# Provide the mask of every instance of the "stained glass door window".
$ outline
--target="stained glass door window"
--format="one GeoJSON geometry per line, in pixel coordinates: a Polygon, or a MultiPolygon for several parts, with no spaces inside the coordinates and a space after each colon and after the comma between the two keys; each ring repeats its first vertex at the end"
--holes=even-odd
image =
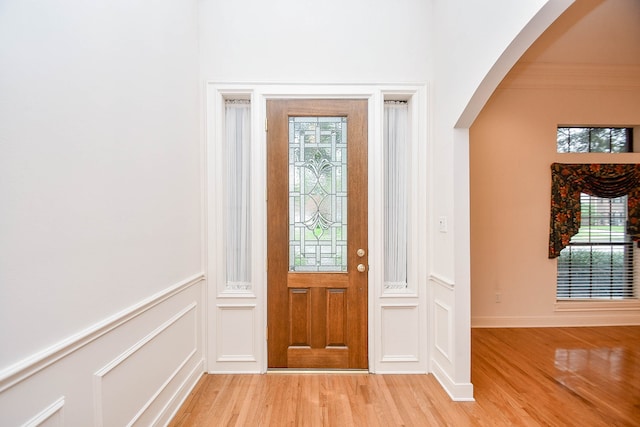
{"type": "Polygon", "coordinates": [[[347,269],[347,117],[289,117],[289,272],[343,272],[347,269]]]}

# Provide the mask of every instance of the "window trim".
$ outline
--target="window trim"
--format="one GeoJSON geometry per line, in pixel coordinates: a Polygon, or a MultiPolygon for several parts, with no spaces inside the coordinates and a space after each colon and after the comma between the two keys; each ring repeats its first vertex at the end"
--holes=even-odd
{"type": "Polygon", "coordinates": [[[588,312],[609,311],[613,310],[620,311],[634,311],[640,309],[640,299],[637,297],[620,300],[587,300],[583,299],[565,300],[556,300],[554,307],[554,312],[588,312]]]}

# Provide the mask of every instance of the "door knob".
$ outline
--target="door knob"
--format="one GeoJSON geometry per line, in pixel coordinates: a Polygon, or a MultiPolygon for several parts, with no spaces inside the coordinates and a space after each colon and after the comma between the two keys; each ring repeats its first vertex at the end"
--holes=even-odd
{"type": "Polygon", "coordinates": [[[360,272],[365,272],[366,270],[366,268],[364,264],[358,264],[357,269],[360,272]]]}

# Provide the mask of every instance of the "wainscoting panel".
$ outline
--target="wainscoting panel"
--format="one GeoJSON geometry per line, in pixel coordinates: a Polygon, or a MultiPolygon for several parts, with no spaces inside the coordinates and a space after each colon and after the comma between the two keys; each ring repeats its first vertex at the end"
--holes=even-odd
{"type": "Polygon", "coordinates": [[[418,307],[418,304],[382,304],[382,362],[419,362],[420,343],[418,307]]]}
{"type": "Polygon", "coordinates": [[[428,358],[427,354],[428,344],[426,312],[422,296],[413,294],[385,296],[378,299],[375,310],[372,314],[376,322],[375,329],[377,333],[370,335],[370,346],[374,346],[371,367],[372,371],[379,374],[426,374],[428,370],[428,358]]]}
{"type": "Polygon", "coordinates": [[[257,359],[255,349],[255,304],[219,304],[217,307],[218,328],[216,332],[217,340],[217,362],[256,362],[257,359]]]}
{"type": "Polygon", "coordinates": [[[0,372],[0,426],[83,426],[166,425],[204,371],[203,330],[205,283],[204,276],[199,274],[164,290],[60,343],[0,372]]]}
{"type": "Polygon", "coordinates": [[[186,364],[197,351],[196,322],[196,303],[191,303],[151,333],[95,374],[96,412],[97,416],[96,425],[127,425],[135,423],[168,384],[186,364]]]}
{"type": "Polygon", "coordinates": [[[429,282],[431,287],[430,309],[432,325],[431,356],[432,370],[438,371],[434,368],[433,363],[448,372],[453,365],[453,361],[451,358],[455,350],[454,346],[455,341],[452,335],[454,330],[454,313],[453,308],[455,293],[455,286],[447,280],[432,275],[429,282]]]}
{"type": "Polygon", "coordinates": [[[434,330],[435,334],[434,341],[435,348],[442,356],[450,361],[452,339],[451,334],[453,323],[452,310],[449,305],[439,300],[434,300],[434,330]]]}
{"type": "Polygon", "coordinates": [[[456,370],[456,364],[461,363],[455,360],[457,348],[460,344],[461,338],[456,335],[456,326],[455,321],[456,315],[455,308],[456,288],[453,282],[431,274],[429,278],[430,292],[430,313],[432,325],[432,337],[430,343],[430,370],[453,400],[460,401],[473,401],[473,385],[467,381],[462,382],[456,379],[460,374],[456,370]]]}

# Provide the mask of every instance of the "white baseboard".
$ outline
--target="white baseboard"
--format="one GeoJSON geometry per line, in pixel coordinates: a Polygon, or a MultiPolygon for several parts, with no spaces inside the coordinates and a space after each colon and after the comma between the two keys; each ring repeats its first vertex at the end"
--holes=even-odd
{"type": "Polygon", "coordinates": [[[191,392],[205,372],[204,365],[204,359],[202,359],[191,371],[162,409],[153,424],[154,425],[162,425],[166,426],[172,420],[191,392]]]}
{"type": "Polygon", "coordinates": [[[453,401],[474,401],[473,392],[473,385],[470,383],[458,383],[454,382],[435,360],[432,360],[432,373],[453,401]]]}
{"type": "Polygon", "coordinates": [[[582,315],[571,314],[559,316],[532,316],[528,317],[524,316],[486,316],[488,317],[477,316],[471,318],[471,328],[507,328],[530,327],[568,327],[591,326],[623,326],[640,325],[640,314],[628,313],[621,313],[619,314],[598,315],[596,314],[580,314],[582,315]]]}

